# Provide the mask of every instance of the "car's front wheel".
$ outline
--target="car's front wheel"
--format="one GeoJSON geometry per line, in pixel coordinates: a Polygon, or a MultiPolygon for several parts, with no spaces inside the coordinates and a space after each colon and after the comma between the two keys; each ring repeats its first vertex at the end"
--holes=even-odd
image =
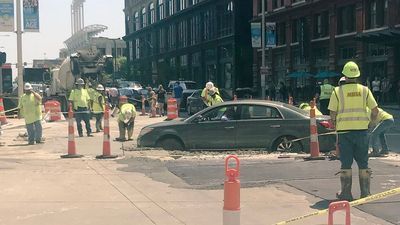
{"type": "Polygon", "coordinates": [[[295,137],[291,136],[283,136],[281,137],[280,137],[276,140],[275,141],[272,147],[273,152],[274,151],[285,152],[291,152],[296,153],[301,152],[303,151],[303,147],[300,141],[291,141],[295,139],[295,137]]]}
{"type": "Polygon", "coordinates": [[[175,138],[165,138],[158,142],[157,146],[162,148],[166,150],[184,150],[184,146],[183,145],[180,141],[175,138]]]}

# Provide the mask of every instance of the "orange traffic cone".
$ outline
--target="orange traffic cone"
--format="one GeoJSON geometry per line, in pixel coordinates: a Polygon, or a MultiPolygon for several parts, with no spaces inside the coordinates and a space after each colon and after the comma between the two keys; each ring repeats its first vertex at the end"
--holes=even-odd
{"type": "Polygon", "coordinates": [[[240,173],[239,168],[239,160],[237,156],[231,155],[225,159],[225,169],[226,179],[224,183],[224,196],[223,219],[223,225],[240,225],[240,182],[238,178],[240,173]],[[236,159],[236,169],[230,168],[228,170],[228,163],[230,159],[236,159]]]}
{"type": "Polygon", "coordinates": [[[319,144],[318,139],[318,135],[316,119],[315,106],[315,101],[311,101],[310,104],[311,107],[310,112],[310,154],[312,154],[308,157],[304,158],[306,160],[323,160],[326,158],[321,156],[320,155],[319,144]]]}
{"type": "Polygon", "coordinates": [[[76,146],[74,138],[74,123],[73,116],[72,105],[70,102],[69,106],[68,117],[68,154],[66,155],[62,155],[61,158],[78,158],[82,157],[82,155],[76,154],[76,146]]]}
{"type": "Polygon", "coordinates": [[[97,159],[103,159],[116,158],[119,156],[115,155],[111,155],[110,136],[109,118],[110,116],[109,110],[109,106],[107,104],[106,107],[104,114],[104,127],[103,134],[104,132],[103,138],[104,136],[103,143],[103,155],[96,156],[97,159]]]}
{"type": "Polygon", "coordinates": [[[0,98],[0,125],[8,124],[7,123],[7,119],[5,114],[5,110],[3,102],[3,98],[0,98]]]}

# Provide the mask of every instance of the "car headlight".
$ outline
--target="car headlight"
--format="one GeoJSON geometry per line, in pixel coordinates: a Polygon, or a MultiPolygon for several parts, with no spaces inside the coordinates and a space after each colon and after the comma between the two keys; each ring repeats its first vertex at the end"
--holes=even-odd
{"type": "Polygon", "coordinates": [[[151,132],[154,128],[146,127],[142,129],[139,135],[139,136],[143,136],[151,132]]]}

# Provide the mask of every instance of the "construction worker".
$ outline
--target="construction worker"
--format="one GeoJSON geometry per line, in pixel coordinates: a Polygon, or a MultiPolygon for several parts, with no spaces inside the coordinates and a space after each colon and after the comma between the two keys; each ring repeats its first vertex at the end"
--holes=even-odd
{"type": "Polygon", "coordinates": [[[205,88],[202,90],[201,97],[203,101],[206,106],[210,106],[209,98],[209,94],[208,91],[215,88],[215,90],[218,95],[220,94],[218,88],[216,88],[212,82],[207,82],[205,88]]]}
{"type": "Polygon", "coordinates": [[[70,103],[72,103],[78,130],[79,137],[83,137],[83,133],[81,121],[83,120],[85,123],[88,138],[89,137],[93,137],[91,129],[90,120],[90,106],[92,105],[90,96],[87,90],[83,88],[85,84],[83,79],[79,78],[76,82],[76,88],[71,91],[69,98],[70,103]]]}
{"type": "Polygon", "coordinates": [[[320,109],[322,113],[322,114],[327,115],[329,114],[328,106],[330,97],[334,88],[330,83],[329,85],[329,80],[324,78],[323,85],[320,85],[320,92],[316,94],[316,98],[318,99],[319,97],[320,109]]]}
{"type": "Polygon", "coordinates": [[[375,157],[384,156],[388,154],[389,153],[385,137],[385,133],[392,127],[394,126],[394,120],[393,116],[380,108],[378,108],[378,114],[375,120],[371,121],[371,126],[376,125],[370,135],[370,140],[373,150],[370,155],[375,157]],[[382,149],[380,151],[379,149],[379,141],[381,145],[382,149]]]}
{"type": "Polygon", "coordinates": [[[119,107],[114,110],[112,114],[113,118],[117,112],[119,114],[118,115],[119,137],[114,140],[118,141],[122,141],[121,142],[128,140],[128,141],[132,140],[133,131],[134,127],[134,122],[136,115],[136,110],[134,105],[129,103],[128,102],[128,98],[125,96],[120,96],[119,101],[119,107]],[[126,130],[127,130],[128,135],[128,139],[125,138],[126,130]]]}
{"type": "MultiPolygon", "coordinates": [[[[311,108],[311,106],[307,103],[301,103],[299,106],[299,108],[308,112],[310,112],[311,108]]],[[[315,105],[314,107],[315,111],[315,115],[323,115],[320,111],[315,105]]]]}
{"type": "Polygon", "coordinates": [[[331,123],[336,129],[338,136],[338,143],[340,151],[341,171],[340,170],[341,191],[336,196],[341,200],[353,201],[353,197],[351,192],[352,184],[352,167],[353,159],[357,162],[359,170],[359,179],[361,194],[361,199],[370,195],[370,179],[371,171],[368,166],[368,128],[369,120],[367,108],[371,109],[371,118],[373,119],[377,116],[378,112],[377,104],[371,91],[366,87],[357,83],[357,79],[360,75],[360,70],[355,62],[351,61],[345,64],[342,73],[346,78],[346,83],[341,86],[335,88],[331,95],[328,108],[330,111],[331,123]]]}
{"type": "Polygon", "coordinates": [[[207,100],[209,104],[209,106],[211,106],[224,102],[222,98],[221,98],[217,92],[217,90],[215,87],[209,90],[208,91],[209,96],[208,96],[207,100]]]}
{"type": "Polygon", "coordinates": [[[92,106],[93,112],[92,112],[96,120],[96,133],[97,133],[103,130],[101,122],[104,114],[105,106],[106,103],[104,89],[103,85],[99,84],[96,88],[96,92],[93,93],[93,104],[92,106]]]}
{"type": "Polygon", "coordinates": [[[42,111],[41,107],[42,101],[42,97],[37,93],[33,91],[33,86],[29,82],[24,85],[24,93],[21,97],[19,101],[19,117],[24,116],[28,135],[28,145],[32,145],[36,142],[37,144],[42,143],[42,127],[41,123],[42,115],[42,111]]]}

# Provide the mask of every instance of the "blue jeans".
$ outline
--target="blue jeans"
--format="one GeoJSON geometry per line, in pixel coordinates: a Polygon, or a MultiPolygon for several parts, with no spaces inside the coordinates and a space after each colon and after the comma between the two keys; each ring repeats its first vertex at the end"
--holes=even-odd
{"type": "Polygon", "coordinates": [[[370,141],[374,151],[378,151],[379,149],[379,145],[378,140],[379,138],[382,147],[382,151],[388,151],[387,142],[386,144],[385,134],[394,124],[394,119],[386,119],[388,120],[384,120],[377,125],[371,133],[370,137],[370,141]]]}
{"type": "Polygon", "coordinates": [[[75,111],[75,117],[77,125],[78,134],[81,136],[83,135],[83,131],[81,122],[82,120],[85,122],[86,130],[88,135],[92,133],[91,129],[90,120],[90,112],[85,108],[81,108],[77,107],[79,108],[75,111]]]}
{"type": "Polygon", "coordinates": [[[33,143],[34,141],[39,142],[42,140],[42,129],[41,120],[38,120],[30,124],[26,124],[26,126],[28,134],[28,139],[29,143],[33,143]]]}
{"type": "Polygon", "coordinates": [[[363,131],[351,131],[344,133],[338,133],[338,141],[340,152],[341,169],[351,169],[353,162],[353,158],[357,162],[359,169],[368,169],[368,130],[363,131]]]}

